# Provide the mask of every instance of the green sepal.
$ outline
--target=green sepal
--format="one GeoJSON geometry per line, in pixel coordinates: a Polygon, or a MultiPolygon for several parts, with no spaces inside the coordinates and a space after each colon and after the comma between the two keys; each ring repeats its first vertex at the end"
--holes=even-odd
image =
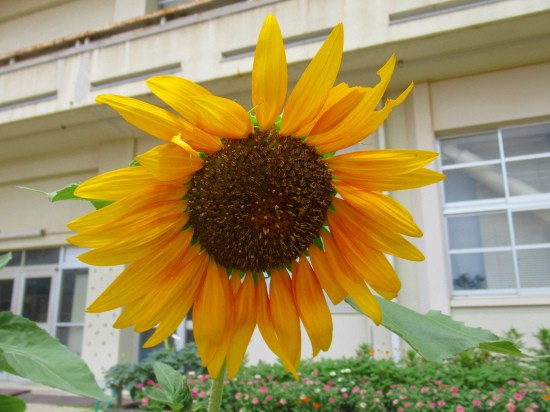
{"type": "Polygon", "coordinates": [[[253,113],[252,115],[252,110],[248,112],[249,117],[251,121],[251,122],[255,129],[259,129],[259,124],[255,115],[253,113]]]}
{"type": "Polygon", "coordinates": [[[336,212],[336,209],[333,203],[331,203],[328,208],[328,210],[332,212],[336,212]]]}
{"type": "Polygon", "coordinates": [[[336,152],[329,152],[331,153],[326,153],[321,155],[322,160],[323,159],[327,159],[331,158],[335,156],[336,152]]]}
{"type": "Polygon", "coordinates": [[[134,159],[130,164],[129,167],[137,167],[142,165],[138,162],[138,161],[134,159]]]}
{"type": "Polygon", "coordinates": [[[26,187],[19,187],[19,188],[42,194],[47,196],[49,201],[53,203],[58,201],[65,200],[85,200],[90,202],[96,209],[100,209],[114,203],[114,201],[91,199],[85,198],[74,195],[76,190],[80,184],[74,183],[68,185],[61,189],[50,193],[35,189],[26,187]]]}
{"type": "Polygon", "coordinates": [[[322,251],[324,251],[324,246],[322,240],[320,236],[318,236],[313,240],[312,244],[318,248],[322,251]]]}
{"type": "Polygon", "coordinates": [[[282,120],[282,115],[279,115],[275,121],[274,124],[274,126],[277,132],[281,132],[280,131],[282,120]]]}
{"type": "Polygon", "coordinates": [[[0,255],[0,269],[4,268],[9,262],[12,258],[12,254],[13,253],[9,252],[2,255],[0,255]]]}

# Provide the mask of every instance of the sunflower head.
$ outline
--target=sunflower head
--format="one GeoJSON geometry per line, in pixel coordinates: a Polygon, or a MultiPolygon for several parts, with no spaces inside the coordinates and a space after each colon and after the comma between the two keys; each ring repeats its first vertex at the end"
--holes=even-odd
{"type": "Polygon", "coordinates": [[[171,76],[157,76],[146,81],[152,92],[174,110],[170,111],[128,97],[101,95],[96,101],[109,105],[129,122],[166,143],[136,157],[133,167],[112,171],[87,180],[75,191],[79,197],[108,201],[110,205],[70,222],[69,227],[79,233],[69,239],[70,243],[92,249],[79,257],[92,265],[128,265],[116,279],[87,310],[97,312],[123,307],[114,327],[133,327],[138,333],[156,327],[146,346],[154,346],[171,335],[192,307],[194,335],[202,361],[215,377],[225,361],[231,378],[237,373],[254,330],[257,326],[268,346],[294,375],[301,356],[301,322],[312,343],[312,355],[331,347],[332,321],[325,295],[336,305],[350,295],[363,312],[380,324],[382,314],[373,292],[391,300],[397,294],[401,283],[384,254],[420,261],[424,257],[404,236],[421,236],[421,232],[405,208],[383,192],[418,187],[439,181],[443,175],[424,168],[437,154],[415,150],[375,150],[333,155],[370,135],[409,94],[412,84],[395,100],[388,99],[377,111],[395,68],[395,55],[378,71],[380,82],[372,88],[351,87],[344,83],[335,84],[343,53],[343,25],[335,27],[287,97],[287,67],[282,35],[275,18],[268,15],[260,32],[252,72],[252,116],[235,101],[216,96],[189,80],[171,76]]]}

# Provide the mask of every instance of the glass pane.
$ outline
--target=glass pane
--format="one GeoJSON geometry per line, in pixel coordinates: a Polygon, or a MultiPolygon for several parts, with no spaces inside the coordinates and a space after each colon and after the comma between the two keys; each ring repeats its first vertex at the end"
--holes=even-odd
{"type": "Polygon", "coordinates": [[[54,248],[52,249],[30,250],[26,251],[25,256],[25,265],[55,264],[59,263],[59,256],[60,248],[54,248]]]}
{"type": "Polygon", "coordinates": [[[43,278],[30,278],[25,280],[25,284],[22,315],[31,320],[37,322],[47,322],[48,314],[51,280],[50,276],[43,278]]]}
{"type": "Polygon", "coordinates": [[[545,124],[511,129],[506,129],[502,131],[505,156],[507,157],[534,154],[539,154],[547,152],[550,152],[550,123],[545,124]]]}
{"type": "MultiPolygon", "coordinates": [[[[12,251],[12,259],[8,262],[7,266],[20,266],[21,264],[22,255],[22,251],[12,251]]],[[[3,254],[4,252],[0,253],[3,254]]]]}
{"type": "Polygon", "coordinates": [[[72,351],[80,355],[81,354],[83,338],[83,326],[75,326],[67,327],[61,326],[57,328],[56,335],[59,340],[72,351]]]}
{"type": "Polygon", "coordinates": [[[516,244],[520,245],[527,244],[550,243],[550,209],[541,209],[543,210],[538,210],[515,212],[512,214],[513,220],[516,244]]]}
{"type": "Polygon", "coordinates": [[[445,202],[455,202],[487,199],[504,197],[504,185],[500,165],[494,165],[490,166],[484,166],[444,171],[447,176],[444,182],[445,202]]]}
{"type": "Polygon", "coordinates": [[[456,254],[451,255],[451,261],[454,290],[496,289],[501,289],[516,288],[513,257],[511,252],[488,252],[484,253],[456,254]]]}
{"type": "Polygon", "coordinates": [[[525,288],[550,287],[550,249],[519,250],[517,253],[521,287],[525,288]]]}
{"type": "Polygon", "coordinates": [[[511,196],[530,195],[544,193],[550,193],[550,158],[541,158],[521,161],[507,162],[509,192],[511,196]]]}
{"type": "Polygon", "coordinates": [[[155,331],[155,328],[150,330],[146,331],[139,334],[139,347],[138,360],[143,361],[147,356],[156,351],[162,350],[164,347],[164,342],[156,346],[148,348],[144,348],[143,346],[148,339],[152,336],[155,331]]]}
{"type": "Polygon", "coordinates": [[[88,271],[85,267],[80,269],[63,270],[58,322],[83,322],[86,303],[86,295],[88,271]]]}
{"type": "Polygon", "coordinates": [[[11,309],[13,291],[14,279],[0,279],[0,311],[10,311],[11,309]]]}
{"type": "Polygon", "coordinates": [[[446,165],[477,162],[481,161],[498,159],[500,155],[497,135],[496,131],[488,133],[445,140],[441,140],[441,145],[442,165],[446,165]]]}
{"type": "Polygon", "coordinates": [[[485,247],[506,246],[510,245],[510,236],[507,217],[506,213],[491,213],[493,214],[472,215],[447,218],[450,248],[455,249],[478,248],[485,247]]]}

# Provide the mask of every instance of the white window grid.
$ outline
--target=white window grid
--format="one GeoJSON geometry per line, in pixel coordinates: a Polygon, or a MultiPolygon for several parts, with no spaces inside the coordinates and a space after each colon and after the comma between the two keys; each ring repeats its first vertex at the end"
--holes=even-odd
{"type": "MultiPolygon", "coordinates": [[[[514,266],[513,266],[516,288],[507,288],[455,290],[452,284],[452,275],[449,270],[448,279],[452,293],[455,296],[528,295],[543,295],[550,294],[550,288],[522,288],[518,263],[518,252],[522,250],[530,250],[548,248],[550,254],[550,243],[527,244],[523,245],[516,244],[512,215],[514,212],[543,210],[550,208],[550,193],[532,195],[512,196],[510,192],[507,168],[507,164],[519,161],[542,159],[550,159],[550,152],[515,156],[506,156],[504,148],[503,135],[504,131],[516,128],[522,128],[539,125],[544,123],[526,124],[510,127],[503,127],[491,131],[496,132],[499,150],[499,158],[473,162],[442,165],[442,156],[438,157],[439,167],[443,174],[451,170],[482,166],[499,166],[504,180],[504,197],[469,201],[446,202],[443,198],[444,229],[447,241],[447,267],[451,268],[451,256],[460,254],[496,252],[512,252],[514,266]],[[447,225],[447,217],[468,215],[495,212],[506,213],[510,238],[510,246],[467,248],[455,250],[450,249],[449,231],[447,225]]],[[[438,150],[441,154],[441,142],[448,139],[475,136],[487,133],[487,129],[473,133],[448,136],[438,139],[438,150]]]]}

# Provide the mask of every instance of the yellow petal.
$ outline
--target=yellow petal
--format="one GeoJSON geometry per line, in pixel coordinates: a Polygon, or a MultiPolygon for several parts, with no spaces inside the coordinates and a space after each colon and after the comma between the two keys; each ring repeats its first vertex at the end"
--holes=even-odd
{"type": "Polygon", "coordinates": [[[155,208],[156,206],[180,200],[188,190],[187,186],[168,184],[155,184],[146,186],[107,206],[89,213],[72,221],[67,225],[69,229],[79,232],[87,232],[94,231],[99,227],[106,225],[110,225],[122,219],[136,214],[145,209],[155,208]]]}
{"type": "Polygon", "coordinates": [[[207,89],[189,80],[174,76],[162,75],[149,78],[146,83],[153,93],[166,103],[192,124],[196,124],[198,114],[191,98],[195,96],[206,96],[213,95],[207,89]]]}
{"type": "Polygon", "coordinates": [[[196,266],[192,268],[183,268],[187,273],[181,273],[174,279],[183,278],[183,281],[172,284],[172,292],[168,293],[165,300],[166,304],[162,312],[162,319],[155,332],[143,346],[145,348],[155,346],[162,342],[175,331],[189,311],[193,302],[196,298],[200,286],[204,280],[208,259],[207,254],[203,253],[198,259],[196,266]]]}
{"type": "Polygon", "coordinates": [[[193,306],[193,331],[198,350],[198,354],[201,358],[204,365],[207,365],[215,355],[216,349],[223,337],[225,329],[225,325],[226,297],[222,280],[216,263],[212,259],[208,265],[205,280],[193,306]]]}
{"type": "Polygon", "coordinates": [[[390,175],[375,177],[368,179],[359,178],[349,175],[341,174],[335,178],[363,190],[376,191],[392,191],[409,189],[421,187],[436,183],[444,179],[445,175],[432,170],[422,168],[409,173],[398,175],[390,175]]]}
{"type": "Polygon", "coordinates": [[[143,167],[138,166],[119,169],[101,174],[93,177],[80,184],[75,193],[77,196],[88,199],[95,199],[116,201],[146,186],[154,184],[158,182],[148,170],[143,167]]]}
{"type": "Polygon", "coordinates": [[[383,150],[368,150],[342,154],[325,160],[332,172],[334,176],[343,180],[350,178],[367,181],[375,178],[406,174],[421,168],[433,161],[438,155],[438,153],[429,151],[417,150],[381,149],[383,150]]]}
{"type": "Polygon", "coordinates": [[[331,226],[331,232],[342,255],[352,268],[352,273],[364,280],[378,293],[389,299],[394,298],[402,285],[395,271],[381,252],[370,246],[357,234],[350,235],[345,226],[341,224],[339,220],[334,219],[334,213],[331,213],[329,217],[331,226]],[[384,258],[385,264],[381,263],[384,258]]]}
{"type": "Polygon", "coordinates": [[[398,202],[390,197],[377,192],[367,191],[359,189],[340,181],[332,181],[334,187],[348,203],[365,215],[369,216],[380,224],[388,229],[404,235],[416,237],[422,236],[422,231],[415,223],[410,213],[398,202]]]}
{"type": "Polygon", "coordinates": [[[286,57],[283,40],[279,26],[274,16],[269,15],[265,20],[259,35],[256,48],[252,73],[252,102],[256,118],[258,122],[260,130],[266,130],[273,126],[274,122],[282,111],[287,92],[288,78],[286,57]]]}
{"type": "Polygon", "coordinates": [[[346,261],[343,255],[341,255],[331,235],[323,231],[321,234],[325,250],[324,259],[325,257],[328,268],[341,286],[352,298],[359,308],[377,324],[380,324],[382,320],[382,312],[380,306],[369,289],[361,279],[356,275],[354,270],[346,261]]]}
{"type": "Polygon", "coordinates": [[[298,263],[294,262],[293,269],[292,287],[300,317],[312,344],[313,356],[316,356],[320,350],[327,351],[330,347],[332,341],[333,329],[332,318],[324,295],[321,287],[306,257],[302,256],[298,263]]]}
{"type": "MultiPolygon", "coordinates": [[[[413,84],[411,83],[407,89],[395,100],[388,99],[385,105],[381,110],[370,113],[362,113],[354,111],[353,115],[349,116],[336,127],[324,134],[317,135],[315,136],[327,142],[323,144],[318,144],[319,150],[323,153],[328,153],[343,149],[357,143],[365,138],[375,131],[387,118],[390,115],[393,108],[401,104],[412,90],[413,84]]],[[[362,108],[360,104],[358,107],[362,108]]]]}
{"type": "Polygon", "coordinates": [[[334,305],[340,303],[348,294],[341,286],[336,277],[331,271],[326,263],[326,257],[324,256],[324,252],[315,246],[311,246],[308,250],[310,255],[311,262],[318,280],[322,287],[329,297],[334,305]]]}
{"type": "Polygon", "coordinates": [[[333,30],[326,40],[321,48],[306,69],[298,81],[290,95],[284,110],[280,133],[283,135],[292,135],[315,118],[321,110],[336,79],[341,63],[343,47],[343,24],[338,24],[333,30]]]}
{"type": "Polygon", "coordinates": [[[292,292],[290,278],[286,269],[280,269],[271,271],[270,294],[270,308],[271,316],[279,341],[284,342],[290,360],[297,369],[300,360],[301,352],[301,336],[299,316],[295,304],[292,292]]]}
{"type": "Polygon", "coordinates": [[[271,315],[269,298],[267,292],[265,281],[263,274],[259,274],[256,286],[256,297],[258,310],[257,315],[257,322],[259,330],[264,340],[273,353],[277,355],[287,370],[290,372],[298,379],[298,375],[294,363],[290,360],[288,348],[286,347],[286,343],[281,341],[277,334],[271,315]]]}
{"type": "Polygon", "coordinates": [[[128,122],[149,134],[162,140],[169,141],[174,136],[187,130],[190,127],[184,123],[186,122],[178,116],[164,109],[136,99],[127,97],[112,95],[101,95],[96,98],[97,103],[103,103],[108,105],[115,110],[128,122]]]}
{"type": "Polygon", "coordinates": [[[412,244],[397,233],[388,230],[382,225],[359,212],[342,199],[334,198],[332,203],[336,209],[336,213],[328,213],[327,220],[338,226],[342,233],[346,233],[350,236],[354,236],[353,241],[357,243],[364,241],[364,243],[379,251],[410,260],[419,261],[424,260],[423,254],[412,244]]]}
{"type": "MultiPolygon", "coordinates": [[[[143,237],[135,237],[129,240],[123,239],[98,248],[85,253],[79,256],[79,260],[90,265],[105,266],[110,266],[124,264],[137,260],[144,256],[151,249],[162,243],[168,237],[173,236],[176,232],[181,230],[183,226],[177,216],[171,216],[158,221],[154,228],[149,228],[143,235],[143,237]]],[[[71,237],[67,240],[71,241],[71,237]]]]}
{"type": "Polygon", "coordinates": [[[216,96],[202,96],[193,98],[193,102],[199,115],[195,123],[197,127],[206,132],[216,136],[239,139],[247,137],[252,131],[252,125],[248,114],[244,108],[232,100],[216,96]]]}
{"type": "Polygon", "coordinates": [[[135,159],[153,175],[157,179],[163,181],[167,181],[183,179],[192,175],[193,173],[202,168],[204,162],[195,151],[187,151],[174,144],[168,144],[155,147],[142,155],[138,155],[135,159]]]}
{"type": "Polygon", "coordinates": [[[241,365],[256,324],[257,303],[255,287],[253,277],[251,273],[247,273],[235,297],[235,306],[234,329],[230,344],[227,353],[227,366],[229,378],[233,379],[239,370],[241,365]]]}
{"type": "Polygon", "coordinates": [[[332,104],[319,118],[310,132],[313,135],[323,133],[331,130],[339,125],[358,104],[363,98],[365,94],[365,89],[356,87],[352,88],[348,88],[345,94],[335,101],[332,104]]]}
{"type": "Polygon", "coordinates": [[[134,300],[138,299],[150,291],[142,285],[154,285],[163,277],[168,277],[173,276],[173,272],[177,268],[177,264],[189,246],[192,235],[192,230],[179,231],[174,237],[170,238],[156,248],[151,250],[150,254],[128,266],[102,293],[87,309],[88,312],[97,313],[115,309],[129,303],[134,300]]]}

